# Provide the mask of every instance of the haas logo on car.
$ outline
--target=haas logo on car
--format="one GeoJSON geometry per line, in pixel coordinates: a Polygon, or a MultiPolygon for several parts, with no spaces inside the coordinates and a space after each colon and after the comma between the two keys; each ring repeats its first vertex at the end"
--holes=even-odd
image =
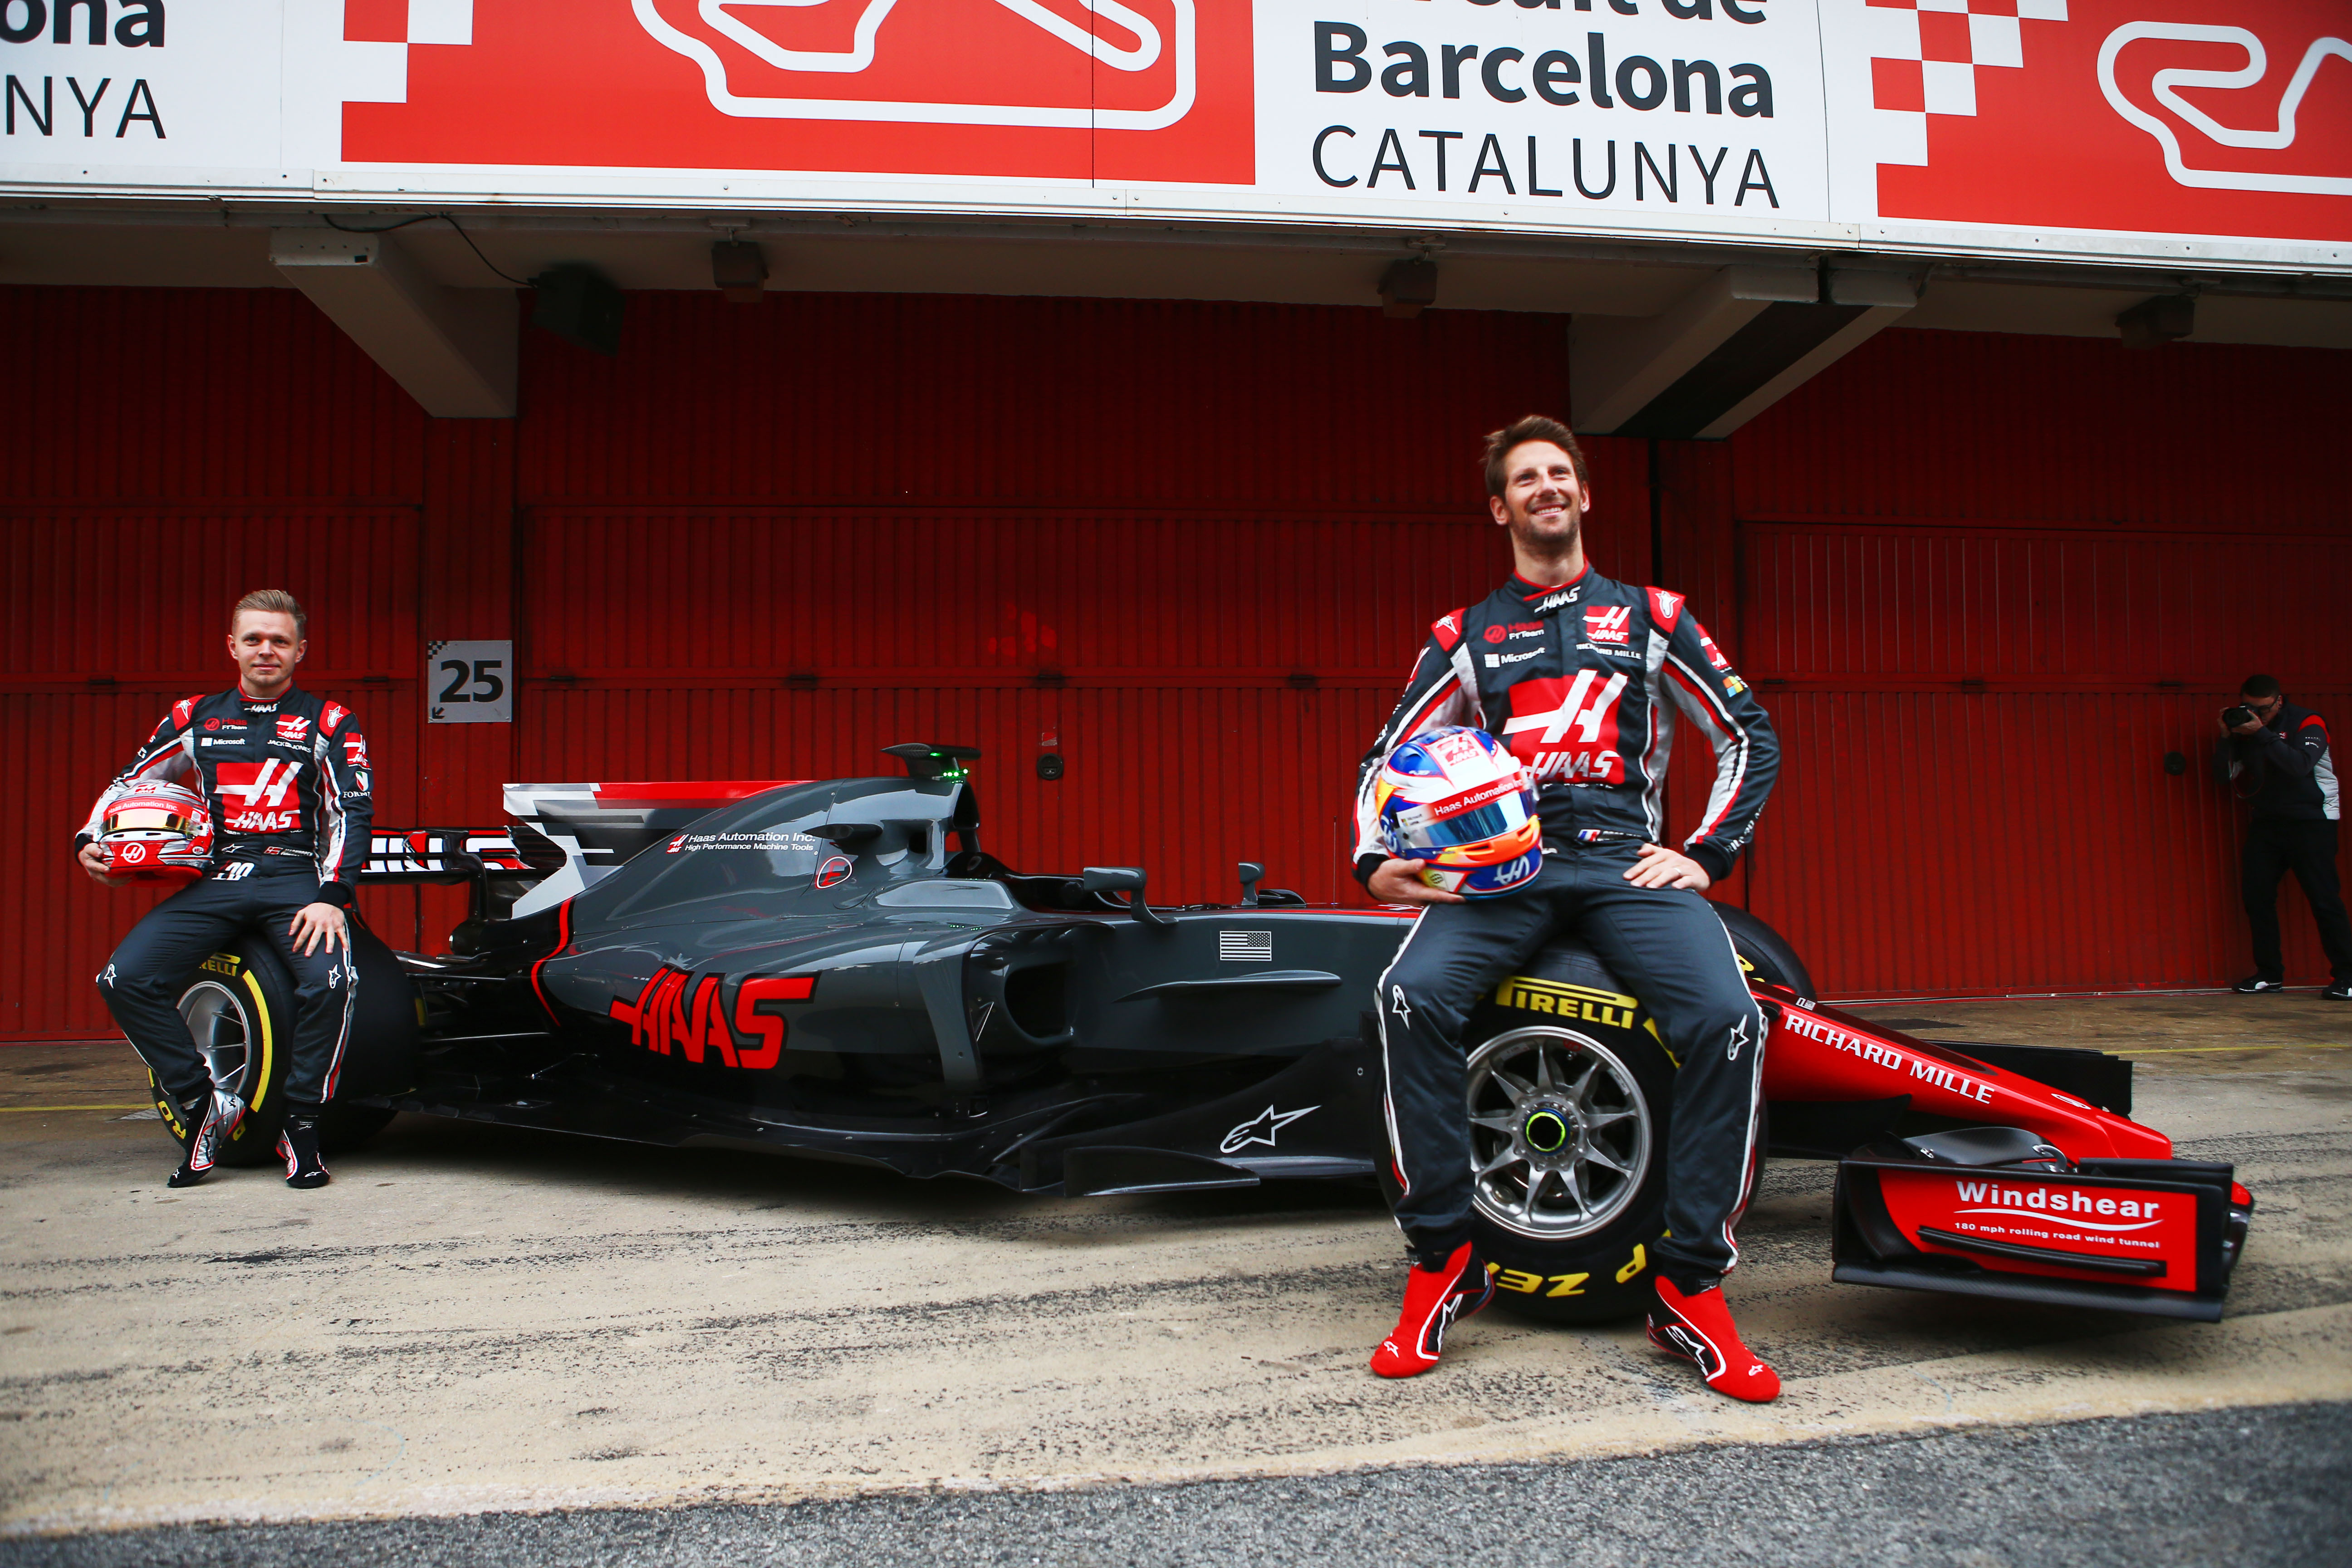
{"type": "Polygon", "coordinates": [[[1513,714],[1503,725],[1502,737],[1536,783],[1557,779],[1612,784],[1623,782],[1623,761],[1618,750],[1618,706],[1629,679],[1623,672],[1606,677],[1588,668],[1572,678],[1544,678],[1523,680],[1507,690],[1513,714]]]}
{"type": "Polygon", "coordinates": [[[225,818],[225,826],[234,832],[265,834],[299,829],[302,821],[296,787],[299,764],[283,759],[272,759],[257,763],[225,762],[219,764],[215,793],[234,805],[225,818]]]}

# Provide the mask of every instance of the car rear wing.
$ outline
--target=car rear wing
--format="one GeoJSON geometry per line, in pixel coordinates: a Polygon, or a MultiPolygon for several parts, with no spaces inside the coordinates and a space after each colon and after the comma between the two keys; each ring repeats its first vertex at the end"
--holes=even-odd
{"type": "Polygon", "coordinates": [[[501,792],[510,824],[504,827],[381,829],[372,835],[371,856],[359,875],[362,884],[475,883],[477,911],[520,918],[562,903],[616,869],[640,850],[726,806],[797,780],[508,784],[501,792]]]}
{"type": "Polygon", "coordinates": [[[547,873],[526,861],[509,829],[430,828],[373,832],[370,855],[358,873],[363,884],[454,883],[491,876],[537,879],[547,873]]]}

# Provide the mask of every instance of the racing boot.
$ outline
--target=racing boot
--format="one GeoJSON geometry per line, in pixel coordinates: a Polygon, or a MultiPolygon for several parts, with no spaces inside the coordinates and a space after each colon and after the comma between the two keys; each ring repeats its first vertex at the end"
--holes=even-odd
{"type": "Polygon", "coordinates": [[[1433,1267],[1429,1257],[1416,1254],[1409,1277],[1399,1324],[1370,1357],[1370,1369],[1382,1377],[1402,1378],[1416,1375],[1437,1364],[1447,1329],[1457,1320],[1474,1314],[1488,1304],[1495,1291],[1491,1270],[1477,1256],[1474,1244],[1465,1240],[1433,1267]]]}
{"type": "Polygon", "coordinates": [[[1696,1363],[1707,1386],[1743,1401],[1760,1403],[1773,1401],[1781,1390],[1778,1374],[1742,1344],[1717,1283],[1687,1294],[1661,1274],[1654,1279],[1655,1300],[1646,1319],[1648,1338],[1657,1348],[1696,1363]]]}
{"type": "Polygon", "coordinates": [[[320,1157],[319,1133],[320,1107],[315,1105],[291,1105],[284,1117],[275,1152],[285,1163],[289,1187],[302,1190],[314,1189],[329,1184],[331,1177],[320,1157]]]}
{"type": "Polygon", "coordinates": [[[167,1180],[167,1186],[176,1189],[193,1186],[203,1181],[216,1165],[220,1147],[243,1119],[247,1109],[242,1100],[228,1091],[215,1087],[188,1099],[179,1105],[178,1125],[173,1129],[182,1141],[184,1154],[180,1166],[167,1180]]]}

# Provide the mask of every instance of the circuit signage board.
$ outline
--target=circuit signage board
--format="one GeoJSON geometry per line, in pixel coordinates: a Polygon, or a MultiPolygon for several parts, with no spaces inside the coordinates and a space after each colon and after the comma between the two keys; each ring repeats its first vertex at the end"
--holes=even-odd
{"type": "Polygon", "coordinates": [[[0,188],[20,195],[302,195],[305,200],[1175,217],[1382,225],[2221,264],[2338,265],[2352,258],[2352,34],[2339,0],[9,0],[0,7],[0,188]]]}

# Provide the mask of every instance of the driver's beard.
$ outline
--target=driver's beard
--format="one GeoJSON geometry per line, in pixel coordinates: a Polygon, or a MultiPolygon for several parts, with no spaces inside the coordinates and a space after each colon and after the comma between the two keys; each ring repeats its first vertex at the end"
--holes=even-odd
{"type": "Polygon", "coordinates": [[[1536,537],[1532,521],[1523,514],[1514,518],[1510,531],[1515,541],[1531,554],[1554,559],[1565,557],[1580,546],[1582,514],[1580,510],[1573,514],[1568,531],[1555,540],[1536,537]]]}

